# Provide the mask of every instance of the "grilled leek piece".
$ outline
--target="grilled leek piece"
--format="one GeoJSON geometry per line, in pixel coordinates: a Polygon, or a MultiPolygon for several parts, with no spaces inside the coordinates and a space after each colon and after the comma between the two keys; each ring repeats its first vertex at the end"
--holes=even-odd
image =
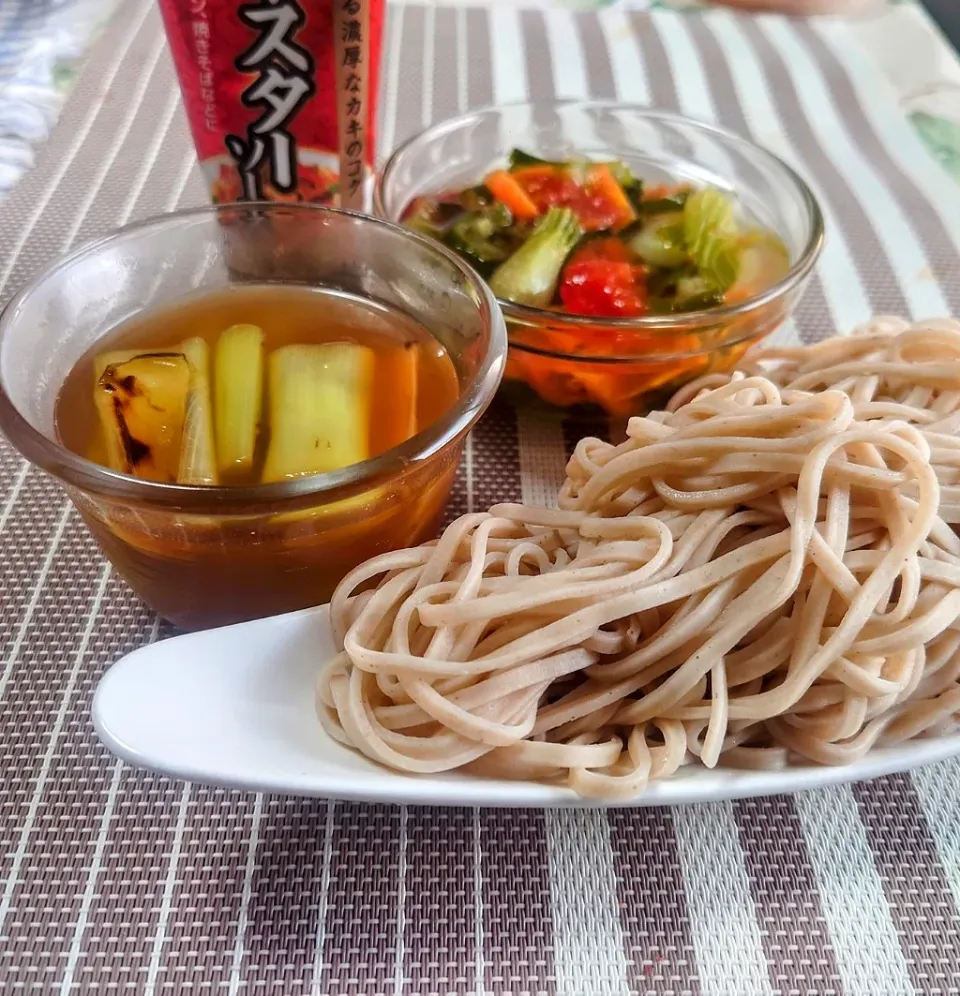
{"type": "Polygon", "coordinates": [[[187,402],[177,481],[183,484],[198,485],[216,485],[218,481],[209,370],[209,348],[207,342],[199,337],[193,337],[182,344],[182,351],[190,366],[190,386],[187,402]]]}
{"type": "Polygon", "coordinates": [[[190,384],[190,365],[182,353],[141,353],[123,362],[107,363],[95,387],[95,401],[104,437],[109,464],[112,469],[148,480],[173,482],[177,480],[187,401],[190,384]]]}
{"type": "Polygon", "coordinates": [[[369,425],[374,363],[373,350],[348,341],[321,344],[284,346],[271,353],[269,360],[269,401],[271,434],[263,475],[265,483],[335,470],[365,460],[369,455],[369,425]]]}
{"type": "Polygon", "coordinates": [[[250,471],[253,465],[261,417],[263,386],[263,331],[255,325],[239,324],[228,328],[220,335],[216,345],[214,387],[216,452],[220,472],[224,474],[250,471]]]}
{"type": "Polygon", "coordinates": [[[149,352],[154,352],[158,350],[138,349],[120,349],[107,351],[96,356],[94,363],[94,382],[97,383],[103,375],[107,367],[123,363],[149,352]]]}

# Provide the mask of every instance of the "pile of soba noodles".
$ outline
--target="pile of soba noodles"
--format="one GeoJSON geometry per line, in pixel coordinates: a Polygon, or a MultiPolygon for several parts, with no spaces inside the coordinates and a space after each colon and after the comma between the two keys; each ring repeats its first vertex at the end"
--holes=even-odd
{"type": "Polygon", "coordinates": [[[960,711],[960,540],[951,525],[960,521],[960,322],[939,321],[913,326],[883,318],[849,336],[805,348],[765,350],[749,355],[740,372],[691,385],[664,411],[633,419],[620,446],[584,438],[571,459],[556,510],[508,503],[458,519],[432,544],[379,557],[351,573],[331,601],[333,627],[342,652],[322,669],[317,710],[332,736],[391,768],[420,774],[458,768],[499,776],[560,781],[587,798],[628,798],[689,762],[757,769],[805,760],[836,765],[859,759],[870,747],[954,731],[960,711]]]}

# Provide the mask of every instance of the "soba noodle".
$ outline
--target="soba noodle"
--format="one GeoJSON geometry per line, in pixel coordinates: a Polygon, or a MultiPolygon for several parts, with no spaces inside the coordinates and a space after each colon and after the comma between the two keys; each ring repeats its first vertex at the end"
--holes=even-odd
{"type": "Polygon", "coordinates": [[[318,685],[318,712],[329,734],[393,769],[424,773],[460,768],[504,777],[561,780],[586,798],[629,798],[691,761],[753,768],[781,766],[798,757],[826,765],[851,762],[876,745],[953,731],[960,708],[960,540],[948,523],[960,509],[955,422],[960,405],[960,325],[940,323],[915,330],[880,321],[865,334],[804,349],[767,351],[749,358],[744,374],[686,390],[672,410],[633,419],[620,446],[584,438],[571,459],[557,510],[506,504],[458,519],[432,544],[378,557],[349,574],[331,601],[332,624],[342,652],[323,669],[318,685]]]}
{"type": "MultiPolygon", "coordinates": [[[[747,354],[734,378],[750,374],[767,377],[778,385],[792,390],[817,391],[828,387],[844,391],[856,402],[858,417],[869,419],[881,418],[888,411],[918,427],[930,442],[931,460],[941,484],[940,515],[948,522],[960,525],[960,320],[934,319],[911,325],[903,319],[882,316],[856,329],[851,336],[833,338],[805,347],[756,349],[747,354]]],[[[675,395],[668,406],[672,411],[706,388],[730,383],[731,375],[709,375],[686,386],[675,395]]]]}

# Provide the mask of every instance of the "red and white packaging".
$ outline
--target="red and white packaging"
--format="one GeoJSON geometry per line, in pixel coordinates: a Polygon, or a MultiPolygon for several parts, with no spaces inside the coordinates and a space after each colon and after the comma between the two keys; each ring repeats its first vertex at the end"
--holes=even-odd
{"type": "Polygon", "coordinates": [[[384,19],[384,0],[159,0],[198,156],[215,203],[257,199],[338,203],[360,206],[373,167],[379,68],[384,19]]]}

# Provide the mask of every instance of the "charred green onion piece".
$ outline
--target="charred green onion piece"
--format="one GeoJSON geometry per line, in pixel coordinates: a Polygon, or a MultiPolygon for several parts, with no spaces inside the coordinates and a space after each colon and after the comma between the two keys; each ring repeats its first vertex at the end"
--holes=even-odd
{"type": "Polygon", "coordinates": [[[169,482],[176,481],[190,378],[190,366],[181,353],[141,353],[123,362],[107,364],[95,387],[94,398],[105,440],[109,466],[115,470],[149,480],[169,482]]]}

